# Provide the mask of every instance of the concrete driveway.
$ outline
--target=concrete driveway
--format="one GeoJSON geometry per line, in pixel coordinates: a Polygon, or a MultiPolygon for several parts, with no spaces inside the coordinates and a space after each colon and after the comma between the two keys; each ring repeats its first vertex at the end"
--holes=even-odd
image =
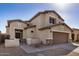
{"type": "Polygon", "coordinates": [[[36,56],[56,56],[67,55],[71,52],[77,48],[78,47],[74,45],[69,43],[64,43],[66,44],[61,44],[48,46],[44,46],[37,48],[26,45],[22,45],[21,47],[27,54],[28,52],[28,56],[29,55],[33,56],[31,55],[36,56]]]}
{"type": "Polygon", "coordinates": [[[18,47],[12,47],[6,48],[4,44],[0,44],[0,56],[27,56],[27,54],[22,48],[18,47]]]}

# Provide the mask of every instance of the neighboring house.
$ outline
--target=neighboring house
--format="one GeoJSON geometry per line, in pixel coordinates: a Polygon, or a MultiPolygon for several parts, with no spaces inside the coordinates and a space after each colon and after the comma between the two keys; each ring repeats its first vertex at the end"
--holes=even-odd
{"type": "Polygon", "coordinates": [[[71,34],[72,36],[72,30],[68,25],[64,23],[64,21],[58,13],[54,11],[50,10],[46,11],[45,11],[37,13],[37,14],[28,21],[23,21],[18,19],[14,20],[9,20],[8,22],[8,26],[6,26],[6,31],[9,36],[10,34],[10,39],[17,39],[15,38],[21,39],[25,39],[32,38],[33,41],[34,39],[34,42],[42,42],[44,44],[52,44],[65,43],[69,42],[72,38],[71,34]]]}
{"type": "Polygon", "coordinates": [[[72,40],[75,41],[79,42],[79,29],[73,28],[72,36],[72,40]]]}

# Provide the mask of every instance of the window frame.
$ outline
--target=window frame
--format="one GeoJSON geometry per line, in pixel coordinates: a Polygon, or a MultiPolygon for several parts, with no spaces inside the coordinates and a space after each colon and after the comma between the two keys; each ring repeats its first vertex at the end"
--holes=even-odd
{"type": "Polygon", "coordinates": [[[56,18],[52,17],[49,17],[49,23],[56,24],[56,18]]]}

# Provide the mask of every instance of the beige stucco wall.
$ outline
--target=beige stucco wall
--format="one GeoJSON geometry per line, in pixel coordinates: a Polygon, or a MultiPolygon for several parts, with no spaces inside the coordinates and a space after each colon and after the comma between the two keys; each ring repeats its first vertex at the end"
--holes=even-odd
{"type": "MultiPolygon", "coordinates": [[[[51,34],[50,29],[48,29],[40,31],[37,29],[39,28],[51,25],[49,22],[49,17],[52,17],[56,19],[56,23],[58,24],[59,23],[64,23],[64,21],[59,18],[58,17],[55,13],[48,12],[50,13],[41,14],[33,20],[32,21],[31,23],[37,26],[36,29],[36,31],[37,35],[36,35],[38,39],[41,39],[39,40],[43,41],[44,45],[46,43],[46,39],[53,39],[53,31],[63,32],[68,33],[69,33],[69,39],[72,39],[71,34],[71,30],[67,27],[63,25],[56,26],[51,28],[52,33],[51,34]]],[[[29,35],[30,37],[30,34],[29,35]]]]}
{"type": "Polygon", "coordinates": [[[17,47],[21,44],[19,44],[19,40],[18,39],[14,40],[7,40],[6,38],[5,43],[5,47],[17,47]]]}
{"type": "Polygon", "coordinates": [[[67,26],[63,25],[59,25],[59,26],[52,27],[52,31],[56,31],[61,32],[69,33],[69,40],[73,38],[71,36],[72,32],[71,31],[67,26]]]}
{"type": "MultiPolygon", "coordinates": [[[[15,29],[20,29],[24,30],[24,28],[28,25],[24,24],[26,23],[20,22],[15,21],[15,22],[10,23],[9,33],[10,37],[10,39],[15,39],[15,29]]],[[[24,38],[24,35],[23,36],[24,38]]]]}
{"type": "Polygon", "coordinates": [[[56,19],[56,21],[57,25],[60,21],[60,23],[64,23],[64,21],[57,17],[59,16],[54,13],[50,12],[49,13],[41,14],[32,20],[31,22],[33,25],[37,25],[38,28],[47,26],[51,25],[49,22],[49,17],[52,17],[56,19]]]}
{"type": "Polygon", "coordinates": [[[42,40],[45,45],[46,43],[46,39],[53,39],[53,31],[66,33],[69,33],[69,36],[68,41],[70,42],[72,38],[71,35],[72,34],[71,30],[67,27],[63,25],[59,25],[59,26],[52,27],[51,29],[47,29],[40,31],[39,36],[40,36],[40,40],[42,40]]]}
{"type": "Polygon", "coordinates": [[[23,38],[26,39],[27,37],[27,32],[24,28],[23,33],[23,38]]]}
{"type": "Polygon", "coordinates": [[[62,31],[67,32],[71,32],[71,31],[67,26],[63,25],[60,25],[52,27],[52,30],[58,31],[56,30],[60,31],[64,32],[62,31]]]}
{"type": "MultiPolygon", "coordinates": [[[[38,36],[37,28],[35,27],[31,28],[26,29],[26,34],[27,44],[35,44],[40,43],[40,40],[38,36]],[[31,32],[32,30],[33,32],[34,33],[31,32]],[[29,38],[30,38],[30,39],[29,40],[29,38]]],[[[39,32],[39,34],[40,34],[40,33],[39,32]]]]}
{"type": "Polygon", "coordinates": [[[39,44],[40,42],[40,40],[39,39],[31,38],[27,38],[27,43],[28,45],[39,44]]]}
{"type": "MultiPolygon", "coordinates": [[[[44,18],[44,14],[41,14],[35,18],[31,21],[32,24],[37,26],[37,28],[43,27],[42,26],[42,20],[46,20],[44,18]]],[[[44,23],[43,22],[43,24],[44,24],[44,23]]]]}
{"type": "MultiPolygon", "coordinates": [[[[37,38],[40,39],[42,39],[39,37],[41,37],[43,33],[48,32],[44,30],[44,32],[39,31],[38,29],[45,26],[51,25],[49,22],[49,17],[57,18],[56,19],[56,23],[60,23],[58,22],[63,23],[65,22],[58,18],[58,16],[56,14],[49,12],[50,13],[41,14],[31,21],[32,24],[38,26],[36,28],[37,38]]],[[[49,36],[44,36],[47,37],[49,36]]],[[[47,34],[46,33],[46,35],[47,35],[47,34]]]]}
{"type": "Polygon", "coordinates": [[[26,29],[26,36],[27,34],[26,38],[37,38],[37,37],[36,33],[37,35],[36,31],[36,27],[32,28],[30,28],[26,29]],[[33,33],[30,32],[33,31],[33,33]]]}
{"type": "Polygon", "coordinates": [[[46,44],[46,39],[52,39],[52,34],[49,29],[45,29],[47,30],[43,30],[39,32],[39,36],[40,40],[44,43],[42,44],[46,44]]]}
{"type": "Polygon", "coordinates": [[[55,15],[57,14],[52,13],[48,12],[50,13],[42,14],[41,14],[35,18],[35,19],[31,21],[31,24],[36,25],[36,27],[26,29],[25,31],[24,28],[28,26],[26,24],[22,22],[19,22],[15,21],[17,22],[13,22],[10,24],[10,28],[7,28],[7,33],[11,34],[10,35],[10,38],[13,39],[15,39],[15,29],[23,29],[23,38],[27,38],[25,39],[30,38],[35,38],[40,40],[44,42],[45,44],[45,39],[53,39],[53,34],[52,36],[53,32],[53,31],[64,32],[69,33],[69,39],[71,39],[71,30],[65,26],[63,25],[56,26],[51,28],[52,33],[51,34],[50,29],[48,29],[40,31],[38,29],[45,26],[51,25],[49,22],[49,17],[52,17],[56,19],[56,23],[60,23],[58,22],[63,23],[65,22],[57,17],[59,16],[55,15]],[[31,33],[31,31],[34,31],[34,33],[31,33]],[[18,26],[19,23],[20,26],[18,26]]]}
{"type": "MultiPolygon", "coordinates": [[[[43,26],[45,23],[44,24],[45,20],[45,14],[40,14],[40,15],[36,17],[36,18],[31,21],[32,24],[35,25],[36,25],[36,32],[35,30],[36,34],[36,36],[39,40],[40,38],[39,39],[40,31],[38,29],[42,27],[43,27],[43,26]]],[[[27,32],[28,32],[28,31],[27,30],[27,32]]]]}
{"type": "Polygon", "coordinates": [[[54,13],[50,12],[48,13],[46,13],[45,16],[45,20],[41,20],[46,24],[42,25],[45,26],[51,25],[49,22],[49,17],[55,18],[56,20],[57,25],[60,21],[60,23],[64,23],[64,21],[57,17],[59,16],[54,13]]]}

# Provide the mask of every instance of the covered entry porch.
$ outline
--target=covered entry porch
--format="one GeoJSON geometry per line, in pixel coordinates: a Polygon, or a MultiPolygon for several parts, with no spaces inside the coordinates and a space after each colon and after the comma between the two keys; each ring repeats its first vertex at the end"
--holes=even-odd
{"type": "Polygon", "coordinates": [[[20,44],[26,44],[26,39],[23,38],[23,29],[15,29],[15,38],[18,39],[19,39],[20,44]]]}

